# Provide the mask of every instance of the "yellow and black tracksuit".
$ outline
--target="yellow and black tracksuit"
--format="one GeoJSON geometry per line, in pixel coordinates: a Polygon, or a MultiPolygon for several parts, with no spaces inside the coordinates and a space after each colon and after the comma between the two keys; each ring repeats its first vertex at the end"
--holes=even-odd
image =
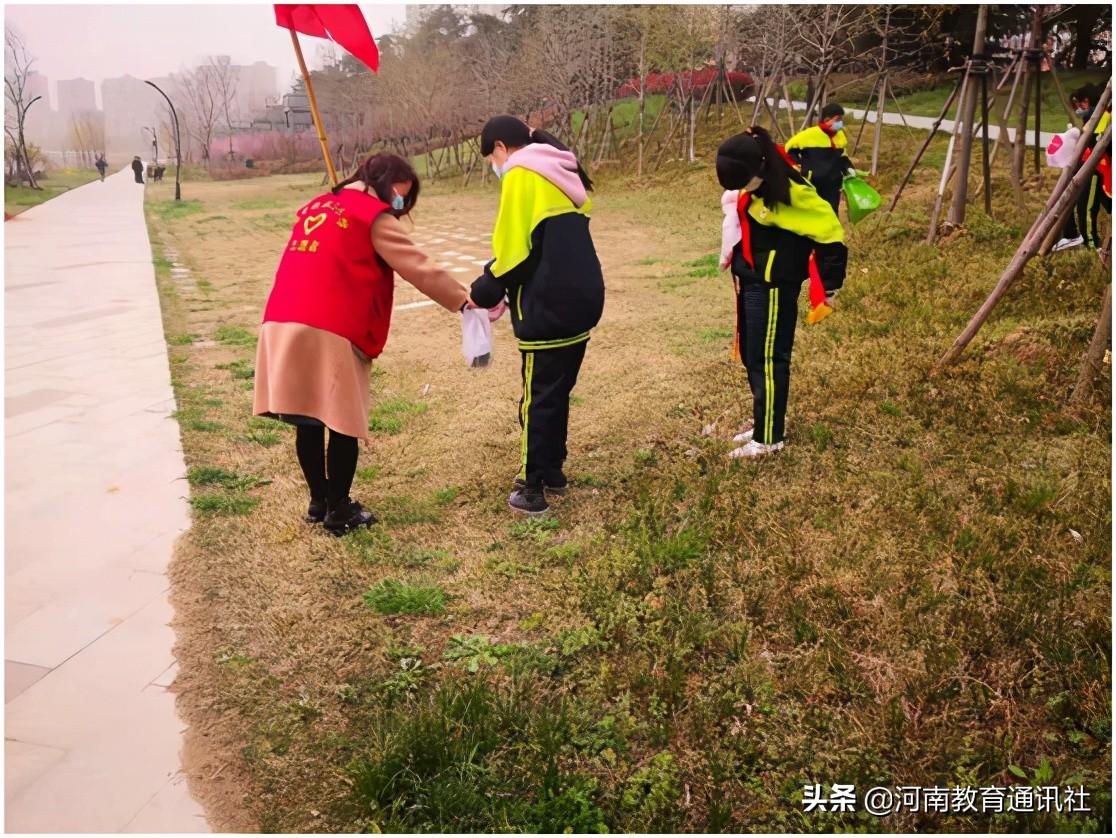
{"type": "MultiPolygon", "coordinates": [[[[1111,216],[1112,201],[1110,191],[1110,182],[1106,182],[1101,170],[1096,170],[1080,194],[1074,209],[1074,213],[1069,216],[1063,229],[1062,237],[1071,239],[1081,235],[1087,248],[1099,249],[1104,245],[1098,229],[1099,212],[1102,208],[1111,216]]],[[[1111,113],[1106,111],[1101,117],[1092,135],[1089,139],[1085,156],[1077,165],[1078,170],[1097,143],[1100,136],[1108,126],[1111,120],[1111,113]]],[[[1111,166],[1111,149],[1106,154],[1111,166]]],[[[1093,117],[1091,112],[1085,118],[1086,123],[1093,117]]]]}
{"type": "Polygon", "coordinates": [[[787,141],[784,147],[787,152],[800,166],[803,175],[815,188],[818,194],[837,212],[845,172],[853,168],[846,155],[847,137],[843,129],[831,134],[816,125],[797,133],[787,141]]]}
{"type": "Polygon", "coordinates": [[[742,360],[746,369],[753,398],[754,440],[767,445],[783,441],[788,397],[791,359],[797,316],[797,302],[803,281],[808,277],[810,253],[815,253],[818,272],[827,291],[842,287],[848,262],[843,229],[832,206],[820,197],[814,188],[792,173],[790,205],[767,206],[762,198],[741,191],[738,206],[742,240],[734,246],[731,268],[738,285],[738,325],[742,360]]]}
{"type": "Polygon", "coordinates": [[[560,472],[567,455],[566,444],[570,393],[576,383],[592,328],[596,326],[603,312],[604,286],[600,263],[589,232],[590,200],[578,206],[560,189],[536,171],[519,166],[506,172],[501,187],[501,205],[493,235],[494,258],[471,287],[472,300],[480,306],[491,307],[507,296],[514,331],[522,356],[523,391],[519,415],[522,432],[519,479],[534,487],[560,472]]]}

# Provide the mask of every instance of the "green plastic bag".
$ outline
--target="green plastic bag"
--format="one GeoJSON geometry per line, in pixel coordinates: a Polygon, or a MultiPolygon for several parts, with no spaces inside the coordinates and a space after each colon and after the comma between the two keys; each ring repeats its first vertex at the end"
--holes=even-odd
{"type": "Polygon", "coordinates": [[[878,192],[859,176],[846,177],[841,185],[846,196],[850,221],[855,225],[881,206],[882,200],[878,192]]]}

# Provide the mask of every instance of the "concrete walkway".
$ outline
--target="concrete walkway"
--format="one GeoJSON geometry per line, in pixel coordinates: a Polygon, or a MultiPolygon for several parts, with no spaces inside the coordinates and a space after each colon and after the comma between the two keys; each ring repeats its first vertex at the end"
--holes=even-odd
{"type": "Polygon", "coordinates": [[[179,759],[183,730],[169,686],[176,675],[166,570],[176,538],[189,526],[185,470],[171,384],[151,255],[142,209],[143,191],[129,169],[58,197],[5,223],[6,475],[5,579],[6,829],[15,832],[207,832],[203,811],[188,794],[179,759]]]}
{"type": "MultiPolygon", "coordinates": [[[[908,127],[923,130],[931,130],[935,121],[935,117],[904,115],[884,111],[883,125],[901,125],[905,123],[908,127]]],[[[947,139],[956,128],[953,120],[945,119],[939,129],[939,134],[947,139]]],[[[994,141],[999,137],[1000,131],[999,126],[994,123],[997,115],[993,110],[989,133],[989,141],[994,141]]],[[[860,109],[846,108],[846,115],[853,119],[860,120],[865,119],[865,111],[860,109]]],[[[1051,132],[1040,132],[1040,142],[1043,149],[1048,145],[1055,134],[1051,132]]],[[[785,111],[787,100],[767,98],[768,103],[785,111]]],[[[1024,138],[1028,146],[1034,148],[1034,132],[1032,128],[1026,132],[1024,138]]],[[[877,114],[875,110],[867,111],[867,121],[870,126],[875,124],[877,114]]],[[[804,111],[807,106],[806,102],[792,101],[793,109],[804,111]]],[[[1008,127],[1006,142],[1010,142],[1015,138],[1016,128],[1008,127]]],[[[845,127],[851,143],[858,128],[845,127]]],[[[871,147],[871,136],[866,130],[862,143],[867,139],[869,150],[871,147]]],[[[981,135],[979,129],[974,135],[979,139],[981,135]]],[[[749,102],[755,102],[752,96],[749,102]]],[[[977,116],[979,121],[979,108],[977,116]]]]}

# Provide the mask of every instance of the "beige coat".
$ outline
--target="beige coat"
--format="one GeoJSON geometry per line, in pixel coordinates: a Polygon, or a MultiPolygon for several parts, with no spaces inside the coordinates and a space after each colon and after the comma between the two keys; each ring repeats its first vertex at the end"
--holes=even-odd
{"type": "MultiPolygon", "coordinates": [[[[266,322],[260,328],[255,371],[254,414],[280,418],[284,415],[310,417],[318,420],[332,430],[354,437],[367,438],[370,405],[369,378],[371,359],[346,339],[327,331],[296,323],[266,322]]],[[[468,299],[468,289],[435,263],[412,242],[400,220],[385,211],[374,222],[371,235],[375,252],[403,279],[448,311],[458,312],[468,299]]],[[[363,188],[363,184],[354,184],[351,188],[363,188]]]]}

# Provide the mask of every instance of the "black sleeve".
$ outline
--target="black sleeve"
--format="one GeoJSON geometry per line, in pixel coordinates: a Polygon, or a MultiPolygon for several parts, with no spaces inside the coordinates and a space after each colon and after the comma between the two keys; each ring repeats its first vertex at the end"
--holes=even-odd
{"type": "Polygon", "coordinates": [[[818,270],[825,291],[835,291],[842,287],[846,275],[848,250],[846,246],[840,242],[828,244],[816,244],[815,253],[818,270]]]}
{"type": "Polygon", "coordinates": [[[471,284],[470,297],[476,305],[486,308],[492,308],[498,305],[506,293],[506,285],[491,274],[490,269],[494,259],[484,266],[484,273],[471,284]]]}
{"type": "Polygon", "coordinates": [[[491,267],[495,260],[490,260],[485,266],[483,274],[473,283],[471,297],[477,305],[488,308],[498,305],[506,293],[510,298],[518,287],[528,282],[535,272],[541,257],[543,232],[546,222],[544,221],[538,225],[532,235],[532,242],[530,250],[526,258],[498,278],[492,275],[491,267]]]}

